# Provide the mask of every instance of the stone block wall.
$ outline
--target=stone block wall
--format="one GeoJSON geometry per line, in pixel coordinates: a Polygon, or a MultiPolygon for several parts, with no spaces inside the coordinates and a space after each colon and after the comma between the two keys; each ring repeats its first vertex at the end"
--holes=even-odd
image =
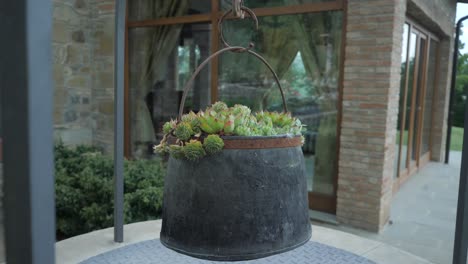
{"type": "Polygon", "coordinates": [[[374,0],[348,0],[347,17],[343,100],[343,119],[342,117],[337,202],[337,218],[339,222],[376,232],[388,221],[392,193],[393,165],[395,150],[396,125],[398,113],[398,99],[400,79],[401,46],[406,4],[402,1],[374,0]]]}
{"type": "Polygon", "coordinates": [[[55,137],[70,145],[81,144],[92,144],[102,147],[107,153],[112,153],[113,145],[113,104],[114,16],[114,0],[54,0],[53,21],[53,54],[55,87],[54,92],[54,113],[55,137]]]}
{"type": "Polygon", "coordinates": [[[54,121],[56,138],[60,138],[68,144],[76,144],[81,143],[88,144],[92,144],[92,132],[91,103],[92,98],[91,89],[92,80],[91,75],[92,68],[91,53],[92,45],[90,41],[91,35],[91,26],[89,22],[89,18],[91,13],[88,1],[82,0],[54,0],[53,7],[53,69],[55,85],[54,94],[54,121]]]}
{"type": "Polygon", "coordinates": [[[114,42],[115,20],[115,0],[91,0],[92,7],[91,14],[91,22],[93,30],[91,35],[92,47],[91,52],[93,61],[92,68],[92,84],[91,89],[92,99],[93,137],[93,144],[102,148],[109,154],[113,153],[114,107],[114,42]]]}

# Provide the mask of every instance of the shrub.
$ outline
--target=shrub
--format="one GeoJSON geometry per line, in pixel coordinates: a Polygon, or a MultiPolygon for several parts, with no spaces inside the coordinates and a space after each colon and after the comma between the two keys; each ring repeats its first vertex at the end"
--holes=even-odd
{"type": "MultiPolygon", "coordinates": [[[[95,147],[85,146],[79,146],[75,148],[69,148],[58,142],[55,146],[56,196],[57,233],[59,238],[66,238],[95,230],[113,226],[113,161],[111,157],[105,155],[95,147]]],[[[126,160],[124,165],[125,199],[124,210],[126,223],[155,219],[160,217],[162,208],[163,180],[165,172],[162,162],[153,160],[126,160]]]]}

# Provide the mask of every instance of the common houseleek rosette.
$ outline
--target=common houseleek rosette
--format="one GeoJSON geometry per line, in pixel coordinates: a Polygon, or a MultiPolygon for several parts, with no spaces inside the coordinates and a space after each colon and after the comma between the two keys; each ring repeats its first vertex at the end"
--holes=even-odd
{"type": "Polygon", "coordinates": [[[195,161],[207,155],[212,155],[221,151],[225,145],[222,136],[265,136],[288,135],[295,136],[302,135],[304,127],[299,119],[292,117],[290,113],[283,113],[262,111],[253,114],[247,106],[237,104],[232,107],[228,107],[224,102],[217,102],[205,110],[196,114],[193,112],[183,115],[180,121],[172,120],[164,124],[163,129],[164,136],[159,145],[154,147],[156,153],[169,153],[173,158],[195,161]],[[173,137],[175,140],[168,140],[173,137]]]}

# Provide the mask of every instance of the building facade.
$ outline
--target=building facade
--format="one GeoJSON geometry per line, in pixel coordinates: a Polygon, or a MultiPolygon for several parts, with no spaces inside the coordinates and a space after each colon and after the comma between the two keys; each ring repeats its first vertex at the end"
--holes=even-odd
{"type": "MultiPolygon", "coordinates": [[[[246,0],[244,4],[257,14],[260,27],[255,31],[250,20],[237,21],[229,20],[222,29],[229,43],[244,46],[251,41],[255,44],[255,50],[267,59],[280,77],[290,111],[307,125],[303,150],[306,160],[310,208],[334,214],[340,223],[378,232],[389,219],[392,196],[407,179],[430,160],[441,161],[445,148],[450,76],[456,6],[456,0],[246,0]]],[[[222,48],[217,23],[224,11],[230,8],[231,0],[184,1],[133,0],[128,2],[126,54],[126,78],[125,140],[126,156],[134,158],[150,158],[152,145],[160,139],[162,123],[176,116],[183,87],[190,74],[210,54],[222,48]]],[[[54,24],[55,132],[66,144],[95,144],[112,154],[113,142],[113,74],[114,0],[66,0],[54,2],[54,24]]],[[[184,110],[199,110],[220,99],[230,104],[243,103],[255,110],[281,110],[281,101],[274,80],[260,63],[245,54],[226,54],[213,61],[197,78],[184,110]]]]}

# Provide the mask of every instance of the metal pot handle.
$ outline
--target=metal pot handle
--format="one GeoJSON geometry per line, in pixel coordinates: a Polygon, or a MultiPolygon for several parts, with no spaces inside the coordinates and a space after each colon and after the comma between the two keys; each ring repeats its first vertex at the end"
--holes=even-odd
{"type": "MultiPolygon", "coordinates": [[[[239,53],[247,53],[252,55],[262,61],[265,66],[270,70],[277,84],[281,94],[283,106],[283,110],[286,114],[288,111],[287,105],[284,93],[279,79],[276,73],[271,66],[262,56],[255,52],[251,50],[254,46],[254,43],[249,43],[248,47],[234,46],[230,46],[226,41],[224,37],[222,28],[222,24],[224,20],[229,14],[233,13],[233,10],[228,10],[221,18],[218,24],[220,34],[220,38],[223,43],[225,47],[211,55],[200,64],[195,71],[184,87],[183,94],[180,105],[179,110],[178,120],[180,121],[182,117],[185,103],[187,95],[195,79],[201,71],[211,60],[224,53],[229,51],[239,53]]],[[[256,16],[253,11],[243,6],[239,6],[242,13],[244,11],[254,20],[256,29],[258,29],[258,20],[256,16]]]]}

